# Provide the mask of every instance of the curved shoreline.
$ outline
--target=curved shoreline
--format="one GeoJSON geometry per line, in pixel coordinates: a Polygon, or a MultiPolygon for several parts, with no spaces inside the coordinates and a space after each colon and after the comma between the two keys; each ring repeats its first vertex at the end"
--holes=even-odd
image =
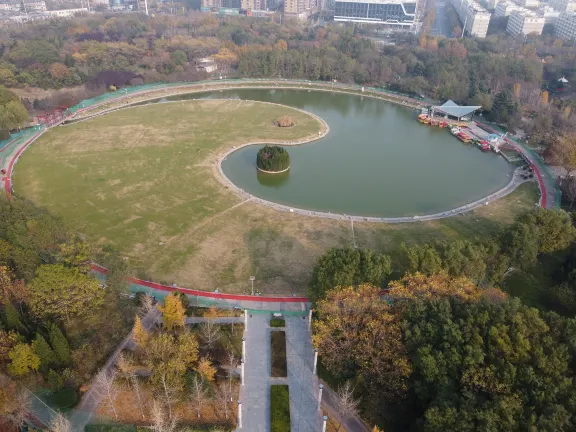
{"type": "MultiPolygon", "coordinates": [[[[231,186],[233,191],[242,197],[278,210],[308,216],[325,218],[366,222],[395,223],[402,223],[433,220],[445,218],[473,210],[492,200],[498,199],[511,193],[522,181],[516,181],[517,169],[508,184],[494,193],[465,205],[434,214],[397,217],[373,217],[316,211],[291,207],[256,197],[239,188],[224,174],[221,164],[226,157],[233,152],[247,146],[268,144],[272,143],[284,145],[301,145],[315,141],[327,135],[330,129],[327,123],[315,114],[296,108],[270,102],[256,101],[260,103],[267,103],[293,109],[312,116],[325,126],[324,131],[320,131],[317,136],[311,136],[293,141],[285,141],[269,140],[265,142],[251,142],[232,147],[219,156],[216,164],[219,181],[226,186],[231,186]]],[[[260,81],[257,86],[240,86],[232,84],[223,88],[210,89],[198,84],[185,84],[181,86],[162,89],[158,88],[142,91],[143,95],[160,91],[185,88],[191,90],[169,95],[170,96],[203,92],[212,92],[228,89],[248,89],[261,88],[270,89],[285,88],[299,90],[307,89],[307,87],[291,85],[285,82],[283,86],[273,85],[266,85],[260,81]]],[[[338,88],[308,88],[309,91],[321,91],[336,92],[355,95],[360,97],[365,96],[410,107],[406,102],[393,101],[381,96],[364,92],[360,94],[338,88]]],[[[146,106],[145,101],[138,101],[122,106],[108,109],[80,118],[68,124],[84,121],[97,116],[104,115],[122,109],[133,108],[139,106],[146,106]]],[[[12,170],[13,166],[23,151],[46,131],[49,127],[36,135],[19,150],[11,162],[6,182],[6,191],[10,196],[12,170]]],[[[101,106],[138,95],[135,93],[130,95],[121,95],[116,99],[110,100],[78,111],[77,113],[84,111],[88,112],[101,106]]],[[[152,96],[146,100],[160,99],[167,96],[152,96]]],[[[181,101],[167,101],[161,103],[176,103],[181,101]]],[[[63,125],[68,118],[59,123],[63,125]]],[[[215,100],[229,100],[227,99],[211,99],[215,100]]],[[[216,86],[222,85],[217,82],[216,86]]]]}
{"type": "Polygon", "coordinates": [[[287,168],[283,170],[279,171],[270,171],[264,170],[260,168],[258,166],[256,167],[258,171],[268,174],[278,174],[286,172],[290,169],[290,166],[287,168]]]}

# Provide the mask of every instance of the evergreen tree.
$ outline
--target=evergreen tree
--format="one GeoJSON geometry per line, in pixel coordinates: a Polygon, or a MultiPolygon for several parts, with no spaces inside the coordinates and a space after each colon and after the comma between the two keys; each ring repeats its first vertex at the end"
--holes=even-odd
{"type": "Polygon", "coordinates": [[[20,320],[20,317],[18,312],[11,302],[7,302],[5,306],[5,320],[7,328],[13,330],[20,332],[27,332],[25,327],[20,320]]]}
{"type": "Polygon", "coordinates": [[[60,365],[65,366],[71,363],[71,355],[70,348],[68,342],[63,334],[59,328],[55,324],[51,324],[49,331],[49,338],[60,365]]]}
{"type": "Polygon", "coordinates": [[[53,391],[57,391],[62,389],[64,386],[64,380],[61,374],[60,374],[52,369],[50,369],[47,375],[47,380],[49,388],[53,391]]]}
{"type": "Polygon", "coordinates": [[[58,358],[55,353],[42,335],[37,332],[35,339],[32,343],[32,347],[36,355],[40,358],[41,364],[42,369],[47,369],[50,367],[58,364],[58,358]]]}

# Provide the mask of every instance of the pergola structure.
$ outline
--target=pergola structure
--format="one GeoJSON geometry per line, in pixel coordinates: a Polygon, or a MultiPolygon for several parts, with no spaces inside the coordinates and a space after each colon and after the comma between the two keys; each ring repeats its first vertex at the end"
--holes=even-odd
{"type": "Polygon", "coordinates": [[[451,100],[449,100],[440,106],[433,106],[431,111],[432,113],[432,117],[444,117],[448,119],[461,121],[465,121],[469,120],[473,112],[481,108],[481,106],[460,106],[451,100]]]}

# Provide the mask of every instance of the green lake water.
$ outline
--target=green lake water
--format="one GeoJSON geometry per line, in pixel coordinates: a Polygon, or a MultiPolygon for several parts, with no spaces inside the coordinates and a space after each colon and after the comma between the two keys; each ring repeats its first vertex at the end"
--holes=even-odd
{"type": "Polygon", "coordinates": [[[475,146],[464,144],[452,136],[447,129],[441,129],[420,124],[416,119],[418,113],[410,109],[367,97],[315,91],[242,89],[179,96],[171,99],[193,99],[210,98],[243,99],[273,102],[303,109],[317,115],[326,121],[330,128],[329,134],[320,140],[299,146],[287,146],[291,159],[291,169],[285,174],[262,174],[256,168],[256,153],[261,146],[244,147],[230,154],[222,163],[223,172],[235,185],[257,197],[270,201],[303,209],[362,216],[393,217],[431,214],[454,208],[487,196],[508,184],[513,168],[501,157],[493,153],[483,153],[475,146]]]}

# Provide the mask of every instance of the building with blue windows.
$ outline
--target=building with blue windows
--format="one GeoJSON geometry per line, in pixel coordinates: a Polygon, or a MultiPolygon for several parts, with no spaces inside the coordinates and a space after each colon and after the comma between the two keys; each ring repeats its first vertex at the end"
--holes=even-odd
{"type": "Polygon", "coordinates": [[[417,1],[412,0],[336,0],[334,20],[338,21],[361,22],[383,24],[387,24],[393,27],[398,28],[411,29],[415,26],[417,13],[417,1]]]}

